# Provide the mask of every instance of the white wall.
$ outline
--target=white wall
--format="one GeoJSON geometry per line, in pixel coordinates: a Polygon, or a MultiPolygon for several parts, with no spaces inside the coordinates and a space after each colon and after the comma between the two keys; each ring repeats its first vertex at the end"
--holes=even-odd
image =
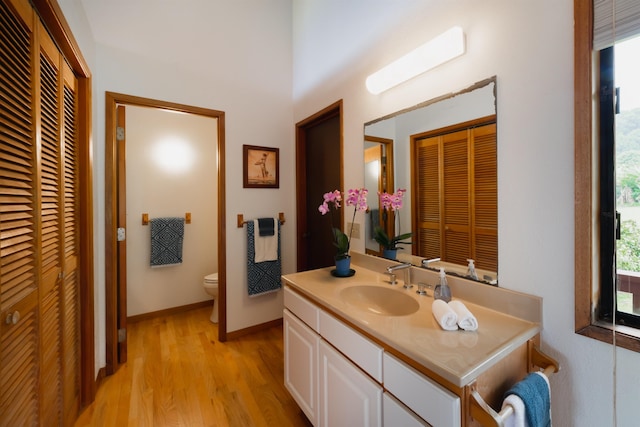
{"type": "Polygon", "coordinates": [[[127,316],[134,316],[211,299],[203,288],[203,276],[218,272],[217,194],[217,119],[191,114],[184,114],[143,107],[126,106],[126,152],[127,280],[127,316]],[[191,213],[191,224],[185,224],[181,264],[163,267],[150,268],[150,225],[142,225],[142,214],[147,213],[150,219],[160,217],[184,217],[187,212],[191,213]]]}
{"type": "MultiPolygon", "coordinates": [[[[252,304],[244,295],[244,233],[233,225],[236,212],[252,218],[284,211],[288,218],[283,230],[284,272],[294,270],[295,202],[293,124],[340,99],[344,99],[345,160],[353,166],[344,171],[346,188],[362,186],[363,170],[354,159],[362,159],[363,123],[494,75],[498,76],[499,262],[501,286],[544,297],[543,349],[559,360],[563,370],[552,378],[554,424],[560,426],[612,426],[615,391],[618,427],[637,425],[635,408],[640,389],[640,355],[589,339],[574,334],[573,126],[573,1],[567,0],[514,1],[376,0],[293,0],[293,64],[291,60],[291,0],[198,3],[204,10],[182,7],[193,16],[215,19],[211,27],[217,29],[220,16],[233,25],[222,24],[223,37],[207,37],[203,28],[188,25],[182,12],[167,32],[179,40],[184,32],[197,39],[188,53],[169,47],[163,60],[142,49],[133,51],[92,44],[79,0],[59,0],[94,74],[95,198],[97,332],[97,366],[104,366],[104,242],[104,106],[104,89],[227,111],[227,258],[229,278],[229,331],[274,318],[279,304],[252,304]],[[462,25],[467,36],[467,54],[406,84],[376,96],[365,92],[365,76],[453,25],[462,25]],[[280,147],[281,160],[280,190],[243,190],[239,167],[243,143],[280,147]],[[185,56],[197,58],[196,65],[179,62],[185,56]],[[615,390],[613,385],[614,359],[619,373],[615,390]]],[[[163,4],[154,2],[137,24],[143,26],[161,17],[163,4]]],[[[114,9],[125,18],[128,2],[121,0],[114,9]]],[[[353,240],[354,249],[362,249],[363,241],[353,240]]],[[[137,45],[141,40],[132,35],[130,44],[137,45]]]]}
{"type": "MultiPolygon", "coordinates": [[[[295,121],[300,120],[340,98],[344,100],[345,160],[352,166],[345,171],[345,188],[361,187],[364,172],[358,160],[362,157],[363,124],[378,117],[464,87],[493,75],[497,75],[498,133],[499,260],[500,286],[544,297],[543,349],[559,360],[563,370],[552,378],[553,421],[557,426],[611,426],[616,408],[618,426],[638,426],[637,398],[640,394],[639,354],[618,348],[616,357],[618,377],[614,403],[614,351],[611,346],[574,334],[573,85],[573,2],[569,0],[515,1],[498,0],[420,1],[350,1],[348,7],[337,1],[294,0],[294,81],[295,121]],[[461,25],[467,36],[467,54],[409,82],[376,96],[368,93],[364,86],[365,76],[454,25],[461,25]]],[[[353,248],[362,250],[364,243],[354,239],[353,248]]]]}
{"type": "Polygon", "coordinates": [[[107,2],[83,0],[61,0],[60,5],[80,46],[92,54],[90,65],[94,79],[93,107],[94,127],[94,208],[96,324],[96,369],[106,365],[104,302],[105,298],[104,229],[105,90],[224,111],[225,115],[227,305],[227,331],[231,332],[282,317],[282,292],[250,299],[247,294],[246,273],[246,229],[236,227],[236,214],[243,214],[246,219],[285,214],[286,222],[282,230],[283,274],[295,271],[295,199],[292,90],[292,21],[291,0],[250,0],[231,2],[221,0],[173,2],[115,0],[107,2]],[[242,189],[242,148],[243,144],[280,148],[280,189],[242,189]],[[97,16],[97,24],[87,32],[87,22],[86,15],[97,16]]]}

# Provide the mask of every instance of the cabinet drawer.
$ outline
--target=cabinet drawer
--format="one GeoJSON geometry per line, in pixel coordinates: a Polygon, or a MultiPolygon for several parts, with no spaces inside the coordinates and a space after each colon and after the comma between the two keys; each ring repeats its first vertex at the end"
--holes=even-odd
{"type": "Polygon", "coordinates": [[[382,361],[383,349],[379,346],[333,317],[322,311],[320,313],[320,333],[324,338],[378,382],[382,382],[382,361]]]}
{"type": "Polygon", "coordinates": [[[394,357],[384,353],[384,387],[413,411],[429,423],[435,427],[456,427],[461,425],[461,417],[460,398],[394,357]]]}
{"type": "Polygon", "coordinates": [[[312,303],[285,285],[284,292],[284,306],[287,308],[316,332],[319,333],[319,317],[320,309],[312,303]]]}
{"type": "Polygon", "coordinates": [[[417,416],[412,412],[403,404],[388,393],[386,391],[383,395],[383,426],[390,426],[415,427],[430,427],[428,423],[417,416]]]}

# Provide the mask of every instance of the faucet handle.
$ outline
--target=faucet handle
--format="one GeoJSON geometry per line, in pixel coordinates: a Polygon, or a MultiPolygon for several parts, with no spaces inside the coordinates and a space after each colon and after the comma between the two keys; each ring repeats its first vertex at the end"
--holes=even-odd
{"type": "Polygon", "coordinates": [[[429,285],[425,283],[420,282],[416,285],[418,285],[418,289],[416,292],[417,294],[422,295],[428,295],[426,288],[432,288],[432,285],[429,285]]]}
{"type": "Polygon", "coordinates": [[[388,283],[392,285],[397,285],[396,274],[391,272],[386,271],[383,273],[389,276],[389,278],[388,283]]]}

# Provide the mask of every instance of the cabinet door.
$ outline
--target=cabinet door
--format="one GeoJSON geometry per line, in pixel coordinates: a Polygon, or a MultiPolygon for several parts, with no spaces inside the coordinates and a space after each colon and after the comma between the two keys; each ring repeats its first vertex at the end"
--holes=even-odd
{"type": "Polygon", "coordinates": [[[284,381],[286,387],[313,425],[318,425],[318,348],[320,337],[312,330],[285,308],[283,315],[284,335],[284,381]]]}
{"type": "Polygon", "coordinates": [[[382,426],[382,387],[371,379],[326,342],[322,340],[320,344],[319,356],[320,394],[320,425],[326,427],[338,427],[342,426],[349,427],[369,427],[382,426]]]}
{"type": "Polygon", "coordinates": [[[383,398],[383,402],[384,426],[419,427],[430,426],[428,423],[416,415],[400,402],[398,401],[389,394],[385,392],[383,398]]]}

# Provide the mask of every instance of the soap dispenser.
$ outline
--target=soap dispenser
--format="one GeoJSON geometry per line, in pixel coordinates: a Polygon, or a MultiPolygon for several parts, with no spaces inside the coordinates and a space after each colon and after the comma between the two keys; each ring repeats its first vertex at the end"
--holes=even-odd
{"type": "Polygon", "coordinates": [[[434,292],[434,300],[440,299],[448,303],[451,299],[451,291],[448,285],[446,276],[445,271],[443,267],[440,268],[440,283],[435,287],[434,292]]]}
{"type": "Polygon", "coordinates": [[[478,278],[477,273],[475,269],[474,260],[472,259],[467,259],[468,263],[468,265],[467,276],[471,278],[471,279],[478,280],[478,278]]]}

